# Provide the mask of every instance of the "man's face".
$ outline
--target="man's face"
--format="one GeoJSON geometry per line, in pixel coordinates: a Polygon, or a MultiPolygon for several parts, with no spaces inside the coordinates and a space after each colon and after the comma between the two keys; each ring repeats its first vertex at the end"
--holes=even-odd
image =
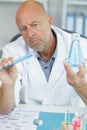
{"type": "Polygon", "coordinates": [[[41,13],[36,10],[37,12],[34,11],[34,14],[33,12],[27,11],[26,12],[21,14],[17,20],[17,24],[21,34],[22,34],[23,37],[26,43],[27,44],[33,49],[40,52],[45,51],[48,43],[49,43],[51,32],[51,30],[52,18],[47,16],[43,14],[41,16],[41,13]]]}

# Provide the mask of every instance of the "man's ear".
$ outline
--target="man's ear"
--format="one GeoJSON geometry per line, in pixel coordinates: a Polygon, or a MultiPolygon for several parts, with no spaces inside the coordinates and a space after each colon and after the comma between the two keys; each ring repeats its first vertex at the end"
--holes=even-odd
{"type": "Polygon", "coordinates": [[[48,20],[50,27],[52,25],[53,21],[51,16],[48,16],[48,20]]]}

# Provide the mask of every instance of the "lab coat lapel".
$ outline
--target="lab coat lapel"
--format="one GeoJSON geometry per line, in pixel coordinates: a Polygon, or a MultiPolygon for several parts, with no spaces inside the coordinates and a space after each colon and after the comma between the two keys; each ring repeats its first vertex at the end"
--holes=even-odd
{"type": "Polygon", "coordinates": [[[42,87],[47,86],[47,81],[43,71],[41,68],[41,67],[36,57],[34,56],[30,59],[29,60],[27,63],[29,69],[28,70],[28,74],[33,87],[35,86],[36,87],[40,87],[38,86],[42,87]],[[39,77],[39,81],[38,79],[39,77]]]}
{"type": "Polygon", "coordinates": [[[63,40],[62,36],[59,34],[58,34],[57,38],[58,36],[57,50],[57,55],[52,69],[50,77],[49,76],[48,89],[49,89],[55,84],[56,80],[58,80],[62,74],[64,70],[64,65],[63,64],[66,57],[66,48],[65,44],[66,44],[63,40]]]}

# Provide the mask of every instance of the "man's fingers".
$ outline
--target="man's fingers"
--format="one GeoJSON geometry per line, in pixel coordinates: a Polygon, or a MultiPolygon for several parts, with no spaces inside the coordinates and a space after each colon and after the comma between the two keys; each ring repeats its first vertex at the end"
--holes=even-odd
{"type": "Polygon", "coordinates": [[[84,66],[79,65],[78,68],[79,66],[79,70],[77,74],[81,77],[85,76],[86,72],[86,67],[84,66]]]}
{"type": "Polygon", "coordinates": [[[0,70],[4,67],[2,66],[6,66],[9,65],[13,60],[14,62],[14,58],[10,57],[8,58],[2,58],[0,61],[0,70]]]}
{"type": "Polygon", "coordinates": [[[66,63],[64,65],[66,72],[66,73],[70,75],[71,74],[72,75],[76,74],[75,73],[69,65],[70,64],[66,63]]]}

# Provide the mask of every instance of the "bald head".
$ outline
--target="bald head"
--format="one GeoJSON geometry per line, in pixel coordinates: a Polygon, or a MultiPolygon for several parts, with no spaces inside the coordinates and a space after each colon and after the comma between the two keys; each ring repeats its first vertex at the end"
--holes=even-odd
{"type": "Polygon", "coordinates": [[[38,14],[40,16],[41,15],[48,16],[48,15],[42,3],[39,2],[34,0],[28,0],[22,3],[22,4],[17,11],[16,16],[16,23],[17,21],[20,17],[21,15],[22,17],[24,13],[24,15],[27,14],[29,11],[29,16],[30,18],[32,14],[33,17],[33,12],[35,16],[36,15],[38,14]],[[30,15],[30,13],[31,13],[31,14],[30,15]]]}
{"type": "Polygon", "coordinates": [[[41,2],[34,0],[27,0],[23,2],[19,8],[19,10],[25,7],[26,6],[31,6],[29,5],[38,6],[40,8],[41,8],[45,11],[46,11],[44,6],[41,2]]]}

